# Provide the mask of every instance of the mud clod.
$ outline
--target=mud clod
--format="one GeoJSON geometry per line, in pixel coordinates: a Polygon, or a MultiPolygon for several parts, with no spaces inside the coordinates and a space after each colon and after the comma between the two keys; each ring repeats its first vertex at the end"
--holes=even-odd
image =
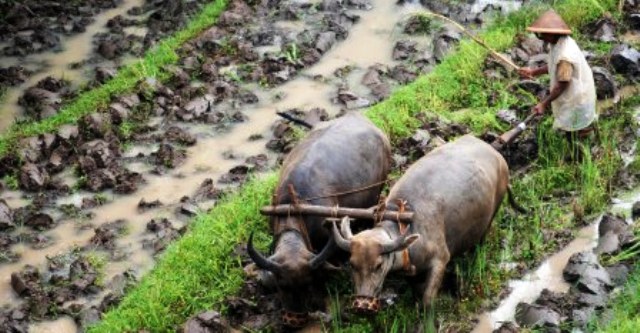
{"type": "Polygon", "coordinates": [[[341,103],[348,109],[350,110],[363,108],[372,105],[370,101],[364,98],[360,97],[345,87],[343,87],[338,90],[337,96],[337,100],[341,103]]]}
{"type": "Polygon", "coordinates": [[[183,162],[186,157],[186,152],[183,150],[174,148],[171,144],[163,143],[153,155],[155,156],[155,165],[162,166],[168,168],[173,168],[177,166],[183,162]]]}
{"type": "Polygon", "coordinates": [[[31,73],[22,66],[12,66],[5,68],[0,68],[0,86],[15,86],[20,84],[26,81],[28,77],[31,73]]]}
{"type": "Polygon", "coordinates": [[[14,229],[15,225],[13,217],[13,212],[4,199],[0,199],[0,231],[4,231],[10,229],[14,229]]]}
{"type": "Polygon", "coordinates": [[[195,137],[179,127],[175,126],[171,126],[164,134],[164,139],[169,142],[176,143],[181,145],[190,146],[194,145],[198,141],[195,137]]]}
{"type": "Polygon", "coordinates": [[[553,310],[540,306],[523,303],[519,303],[516,309],[516,321],[522,326],[534,328],[535,327],[543,328],[547,332],[560,332],[559,326],[561,321],[560,314],[553,310]]]}
{"type": "Polygon", "coordinates": [[[51,216],[47,214],[43,213],[37,213],[30,216],[26,219],[25,224],[26,225],[34,229],[39,230],[49,229],[53,226],[54,222],[51,216]]]}
{"type": "Polygon", "coordinates": [[[40,274],[38,269],[32,266],[27,265],[20,273],[11,273],[11,285],[13,289],[18,295],[23,296],[31,294],[37,287],[38,282],[40,278],[40,274]]]}
{"type": "Polygon", "coordinates": [[[228,332],[230,329],[228,322],[223,318],[219,312],[215,311],[206,311],[195,316],[189,319],[185,324],[182,329],[182,333],[217,333],[228,332]]]}
{"type": "Polygon", "coordinates": [[[221,198],[224,192],[214,186],[212,178],[206,178],[202,183],[196,192],[193,196],[193,200],[196,202],[207,200],[216,200],[221,198]]]}
{"type": "Polygon", "coordinates": [[[151,248],[154,254],[157,254],[161,252],[173,241],[179,238],[182,232],[174,228],[172,223],[168,219],[164,218],[162,219],[154,219],[147,223],[146,229],[153,233],[154,237],[145,241],[143,245],[146,248],[151,248]]]}
{"type": "Polygon", "coordinates": [[[138,204],[138,210],[139,212],[143,212],[152,209],[162,206],[164,204],[157,199],[153,201],[146,201],[143,197],[138,204]]]}
{"type": "Polygon", "coordinates": [[[18,103],[25,108],[25,113],[30,116],[38,120],[46,118],[56,114],[60,107],[62,100],[59,94],[39,87],[32,87],[27,89],[23,96],[20,98],[18,103]]]}
{"type": "Polygon", "coordinates": [[[116,249],[116,239],[121,235],[125,233],[127,229],[127,221],[123,220],[119,220],[107,223],[95,229],[94,230],[95,234],[89,241],[90,246],[89,247],[112,251],[116,249]]]}
{"type": "Polygon", "coordinates": [[[48,172],[44,168],[31,163],[27,163],[21,167],[20,172],[19,180],[20,186],[23,190],[33,192],[43,190],[45,186],[49,185],[50,178],[48,172]]]}
{"type": "Polygon", "coordinates": [[[398,61],[407,60],[414,56],[418,52],[417,47],[417,43],[413,41],[406,40],[398,41],[394,47],[392,55],[393,60],[398,61]]]}
{"type": "Polygon", "coordinates": [[[611,64],[616,72],[624,75],[628,77],[634,77],[640,74],[640,52],[626,44],[620,44],[615,47],[612,52],[610,59],[611,64]]]}
{"type": "Polygon", "coordinates": [[[247,178],[248,174],[250,170],[249,166],[245,165],[234,166],[228,173],[223,175],[219,178],[218,182],[224,184],[240,183],[241,184],[245,182],[247,178]]]}
{"type": "Polygon", "coordinates": [[[618,95],[618,88],[615,79],[610,72],[606,69],[602,67],[592,67],[592,70],[596,88],[597,98],[600,99],[612,98],[618,95]]]}
{"type": "Polygon", "coordinates": [[[635,220],[640,219],[640,201],[638,201],[633,204],[631,214],[632,219],[635,220]]]}

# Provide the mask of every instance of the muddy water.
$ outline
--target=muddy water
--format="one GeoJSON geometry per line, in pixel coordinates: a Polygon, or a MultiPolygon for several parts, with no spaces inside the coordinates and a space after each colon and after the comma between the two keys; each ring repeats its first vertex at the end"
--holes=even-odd
{"type": "Polygon", "coordinates": [[[627,222],[631,224],[633,222],[631,219],[631,214],[630,214],[633,204],[640,201],[640,187],[635,189],[635,190],[625,194],[620,197],[613,200],[613,204],[611,209],[612,213],[617,214],[621,214],[627,218],[627,222]]]}
{"type": "MultiPolygon", "coordinates": [[[[570,287],[561,276],[571,254],[593,249],[597,245],[598,233],[598,227],[601,216],[590,225],[580,230],[577,237],[563,249],[550,257],[535,271],[526,275],[522,280],[512,281],[508,284],[512,291],[499,305],[495,310],[481,315],[479,323],[471,333],[490,333],[501,326],[502,322],[514,321],[516,305],[521,302],[532,303],[537,299],[543,289],[547,289],[553,292],[566,293],[570,287]]],[[[635,190],[624,194],[612,200],[610,211],[615,214],[620,213],[627,217],[629,223],[631,223],[630,214],[632,205],[640,199],[640,187],[635,190]]]]}
{"type": "Polygon", "coordinates": [[[501,325],[502,322],[513,321],[515,314],[517,304],[521,302],[531,303],[537,299],[543,289],[547,289],[554,292],[559,292],[563,293],[568,291],[569,286],[564,280],[562,274],[563,270],[571,256],[576,253],[594,248],[597,244],[597,230],[600,219],[599,217],[594,223],[580,230],[577,237],[563,249],[545,260],[537,270],[527,275],[521,280],[512,281],[508,284],[512,290],[507,298],[504,299],[494,311],[481,315],[479,325],[471,332],[476,333],[490,333],[501,325]]]}
{"type": "MultiPolygon", "coordinates": [[[[93,36],[97,33],[107,31],[105,27],[107,21],[118,15],[127,16],[126,12],[133,7],[144,5],[145,0],[123,0],[119,6],[105,11],[95,17],[95,21],[86,27],[85,32],[69,37],[61,37],[61,43],[63,51],[58,53],[48,52],[21,57],[2,57],[2,66],[20,65],[38,73],[32,75],[21,85],[8,89],[7,93],[0,108],[0,134],[12,124],[14,118],[21,116],[21,108],[17,103],[24,90],[48,76],[65,79],[71,81],[76,85],[88,76],[87,68],[70,69],[68,65],[88,59],[93,51],[93,36]]],[[[144,33],[144,28],[130,28],[134,33],[144,33]]]]}
{"type": "MultiPolygon", "coordinates": [[[[126,196],[107,195],[111,202],[92,210],[95,216],[91,221],[93,227],[120,219],[128,220],[128,232],[117,244],[130,255],[122,262],[108,263],[106,281],[129,268],[133,268],[141,275],[153,266],[153,258],[149,252],[141,248],[141,241],[146,235],[146,224],[150,219],[158,217],[173,217],[178,203],[183,196],[192,195],[206,178],[217,179],[231,168],[243,162],[245,157],[265,152],[266,139],[251,141],[247,139],[252,135],[260,134],[269,139],[272,125],[277,118],[276,111],[283,111],[293,108],[309,109],[315,107],[325,108],[331,115],[340,112],[340,106],[330,102],[337,90],[335,83],[310,79],[316,75],[332,77],[334,71],[346,65],[356,66],[361,71],[353,71],[348,80],[353,89],[365,89],[359,83],[366,68],[376,63],[392,65],[391,54],[395,41],[401,37],[397,23],[408,16],[411,11],[421,9],[416,5],[400,7],[387,0],[373,0],[373,10],[358,12],[362,19],[350,31],[347,41],[339,43],[321,59],[317,65],[307,70],[298,78],[272,90],[260,90],[256,87],[249,87],[261,98],[257,106],[243,111],[249,118],[246,122],[234,125],[229,131],[213,133],[210,128],[200,128],[195,126],[189,130],[198,133],[198,143],[187,150],[187,159],[184,164],[162,176],[145,174],[146,183],[133,194],[126,196]],[[139,214],[137,206],[141,199],[148,201],[160,200],[165,206],[139,214]],[[230,160],[223,157],[224,153],[229,151],[241,154],[241,158],[230,160]]],[[[26,264],[42,267],[46,262],[46,257],[63,252],[76,245],[83,247],[94,233],[93,229],[83,230],[77,227],[84,221],[68,220],[46,234],[56,239],[55,245],[38,251],[23,246],[17,250],[23,255],[19,263],[0,266],[0,306],[18,301],[10,287],[10,275],[26,264]]],[[[93,196],[89,193],[78,192],[60,202],[80,204],[83,196],[93,196]]],[[[148,154],[150,147],[137,146],[125,155],[133,156],[140,151],[148,154]]],[[[134,168],[145,169],[144,165],[135,164],[134,168]]]]}
{"type": "MultiPolygon", "coordinates": [[[[393,43],[401,37],[402,27],[398,25],[400,21],[409,17],[411,13],[425,10],[421,5],[411,3],[400,7],[393,1],[373,1],[374,7],[365,14],[361,14],[361,19],[349,32],[349,41],[341,44],[327,52],[320,64],[312,67],[308,72],[314,75],[330,76],[336,69],[348,66],[356,66],[362,68],[366,68],[377,63],[390,64],[394,63],[391,59],[393,43]]],[[[409,39],[406,35],[401,39],[409,39]]]]}
{"type": "Polygon", "coordinates": [[[31,326],[28,331],[30,333],[74,333],[78,331],[75,323],[73,319],[69,317],[61,317],[60,319],[53,321],[45,323],[37,324],[31,326]]]}

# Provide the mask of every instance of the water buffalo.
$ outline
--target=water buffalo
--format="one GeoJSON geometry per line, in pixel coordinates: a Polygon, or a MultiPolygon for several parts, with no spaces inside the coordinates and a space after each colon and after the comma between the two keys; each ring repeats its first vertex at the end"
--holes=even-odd
{"type": "MultiPolygon", "coordinates": [[[[404,233],[400,232],[398,224],[394,221],[384,220],[373,228],[353,235],[347,218],[343,218],[340,231],[333,222],[334,239],[340,248],[351,253],[350,261],[356,292],[353,304],[354,311],[365,313],[376,313],[380,306],[378,298],[385,278],[390,271],[401,271],[410,276],[414,289],[422,298],[424,307],[429,308],[440,286],[446,266],[450,258],[472,248],[481,241],[488,230],[505,194],[508,190],[509,174],[508,165],[502,156],[488,144],[472,136],[467,135],[437,148],[412,165],[392,188],[386,201],[386,209],[398,210],[401,202],[405,202],[409,210],[414,212],[413,220],[404,233]]],[[[520,210],[513,200],[509,194],[510,203],[520,210]]]]}
{"type": "MultiPolygon", "coordinates": [[[[284,160],[274,198],[274,204],[291,204],[290,186],[295,191],[296,195],[306,203],[327,206],[341,206],[357,208],[367,208],[377,205],[380,191],[390,169],[391,151],[390,144],[385,135],[368,120],[358,113],[351,113],[327,123],[320,128],[314,128],[303,141],[298,144],[284,160]]],[[[251,235],[247,245],[248,254],[259,269],[257,276],[263,285],[274,286],[279,289],[285,310],[283,320],[288,326],[299,326],[308,312],[300,310],[309,307],[304,303],[310,298],[301,296],[314,279],[318,277],[317,269],[328,265],[325,260],[334,254],[341,251],[336,246],[330,230],[321,226],[324,218],[309,216],[292,215],[284,217],[275,217],[271,219],[270,224],[274,239],[272,247],[274,253],[267,258],[254,249],[251,235]]]]}

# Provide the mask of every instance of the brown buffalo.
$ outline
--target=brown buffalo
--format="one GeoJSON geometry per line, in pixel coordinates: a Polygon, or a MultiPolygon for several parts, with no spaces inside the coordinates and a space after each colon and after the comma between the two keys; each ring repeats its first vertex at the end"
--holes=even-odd
{"type": "MultiPolygon", "coordinates": [[[[413,220],[404,234],[400,233],[398,223],[387,220],[383,221],[374,228],[352,235],[348,218],[343,219],[340,232],[334,222],[333,227],[334,237],[339,247],[351,253],[350,261],[356,292],[353,307],[355,311],[366,313],[376,312],[380,307],[378,297],[387,273],[394,271],[402,271],[410,276],[416,291],[422,298],[424,306],[428,308],[438,292],[449,259],[476,246],[486,234],[508,188],[509,172],[507,164],[503,157],[488,144],[472,136],[465,136],[453,142],[446,144],[434,150],[411,166],[392,188],[386,201],[386,209],[398,210],[398,202],[405,201],[408,209],[414,212],[413,220]],[[408,256],[403,250],[408,249],[408,256]]],[[[510,202],[521,211],[510,195],[510,202]]]]}
{"type": "MultiPolygon", "coordinates": [[[[390,145],[386,136],[367,119],[356,113],[350,113],[310,132],[308,136],[294,148],[284,161],[274,199],[274,204],[287,204],[293,201],[288,188],[292,187],[298,197],[306,203],[327,206],[341,206],[357,208],[366,208],[375,206],[378,201],[379,194],[390,168],[390,145]],[[351,192],[343,195],[332,194],[351,192]]],[[[322,226],[323,218],[317,217],[292,215],[287,217],[273,217],[270,222],[273,237],[273,254],[267,258],[255,250],[250,236],[247,248],[249,255],[259,269],[258,278],[264,285],[277,287],[280,291],[285,309],[285,323],[296,327],[296,321],[306,313],[303,309],[308,308],[305,290],[317,276],[316,272],[319,268],[327,266],[326,260],[337,252],[342,252],[336,246],[330,230],[322,226]],[[295,312],[299,316],[292,316],[291,312],[295,312]]]]}

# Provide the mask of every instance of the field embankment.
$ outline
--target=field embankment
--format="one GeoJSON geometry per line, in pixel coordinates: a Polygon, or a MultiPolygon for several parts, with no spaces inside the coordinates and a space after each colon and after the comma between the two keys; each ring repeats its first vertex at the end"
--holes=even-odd
{"type": "MultiPolygon", "coordinates": [[[[545,257],[567,243],[590,215],[604,210],[625,172],[617,149],[622,141],[626,145],[629,140],[625,127],[634,126],[632,119],[633,109],[640,101],[632,98],[621,105],[602,110],[599,126],[601,137],[585,154],[585,159],[579,163],[567,162],[568,148],[546,120],[535,131],[524,136],[507,157],[518,162],[519,173],[515,174],[513,180],[516,196],[532,213],[523,217],[504,209],[497,217],[491,234],[480,248],[454,265],[459,285],[458,296],[442,296],[438,309],[449,309],[446,314],[438,312],[436,321],[440,327],[464,330],[470,329],[470,318],[480,310],[498,301],[507,281],[534,267],[545,257]],[[518,263],[514,268],[501,268],[504,261],[518,263]],[[518,148],[527,149],[528,155],[518,156],[518,148]]],[[[235,249],[242,245],[250,231],[255,231],[262,246],[267,242],[266,225],[256,209],[267,202],[275,178],[272,174],[267,180],[255,179],[238,193],[227,198],[225,203],[200,217],[184,239],[172,245],[152,273],[144,278],[116,309],[106,314],[104,320],[91,330],[95,332],[147,329],[155,331],[173,330],[198,311],[209,309],[226,310],[228,298],[242,288],[242,256],[237,256],[235,249]],[[209,232],[219,230],[222,235],[213,239],[209,232]]],[[[498,110],[513,109],[522,116],[535,101],[534,93],[513,85],[514,76],[488,60],[486,51],[470,41],[462,41],[454,54],[443,60],[433,72],[394,92],[390,99],[371,108],[365,113],[391,137],[397,148],[406,147],[417,129],[435,129],[446,141],[466,131],[482,135],[489,131],[499,131],[508,128],[495,117],[498,110]],[[499,78],[488,80],[486,74],[489,69],[498,70],[499,78]]],[[[400,295],[400,303],[385,310],[373,320],[362,320],[333,313],[330,329],[337,331],[367,331],[383,329],[394,331],[412,331],[416,326],[415,318],[426,316],[415,310],[408,295],[400,295]]],[[[617,1],[585,2],[572,1],[558,1],[555,7],[572,27],[580,27],[576,38],[604,60],[610,55],[582,29],[608,12],[616,12],[617,1]]],[[[519,34],[545,6],[532,6],[497,20],[480,36],[499,51],[513,48],[519,34]]],[[[341,295],[349,294],[349,288],[333,282],[334,310],[340,309],[341,295]]],[[[413,149],[409,162],[426,152],[413,149]]],[[[254,304],[261,304],[262,295],[252,295],[254,304]]],[[[627,184],[638,180],[626,179],[627,184]]]]}

